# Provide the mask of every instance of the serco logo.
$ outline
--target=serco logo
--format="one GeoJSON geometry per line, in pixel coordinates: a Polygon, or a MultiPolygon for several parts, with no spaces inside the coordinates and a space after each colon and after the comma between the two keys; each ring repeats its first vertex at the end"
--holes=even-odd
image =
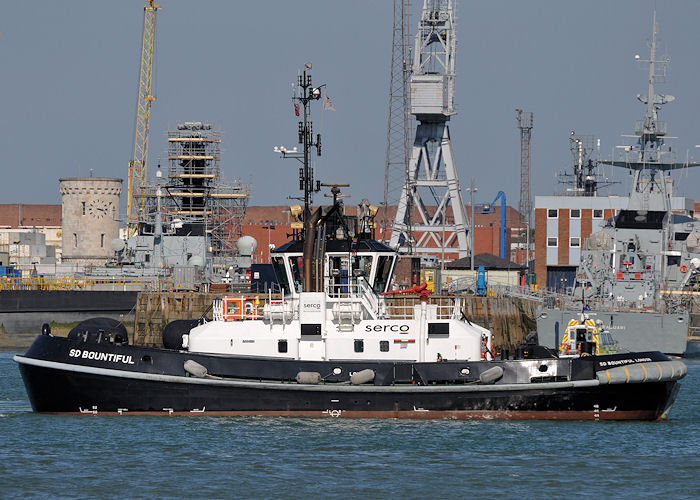
{"type": "Polygon", "coordinates": [[[392,324],[391,325],[387,324],[382,325],[376,324],[378,325],[365,325],[365,332],[392,332],[397,333],[406,334],[410,331],[410,326],[405,324],[404,325],[392,324]]]}
{"type": "Polygon", "coordinates": [[[319,303],[305,303],[304,306],[305,309],[321,310],[321,304],[319,303]]]}

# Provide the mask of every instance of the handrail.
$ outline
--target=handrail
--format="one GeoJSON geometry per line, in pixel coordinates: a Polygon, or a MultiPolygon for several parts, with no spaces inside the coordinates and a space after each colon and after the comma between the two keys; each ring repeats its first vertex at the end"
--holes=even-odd
{"type": "Polygon", "coordinates": [[[174,281],[170,278],[50,278],[46,277],[36,278],[18,278],[2,277],[0,281],[0,291],[17,291],[24,290],[47,291],[162,291],[174,289],[174,281]]]}

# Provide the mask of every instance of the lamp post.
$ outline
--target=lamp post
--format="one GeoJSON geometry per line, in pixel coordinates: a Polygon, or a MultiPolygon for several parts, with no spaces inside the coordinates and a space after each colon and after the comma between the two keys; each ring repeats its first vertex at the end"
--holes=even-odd
{"type": "Polygon", "coordinates": [[[474,193],[479,190],[474,186],[474,177],[472,177],[471,180],[470,188],[466,189],[470,194],[470,255],[470,270],[473,271],[474,269],[474,253],[475,249],[474,247],[475,243],[474,238],[474,193]]]}
{"type": "Polygon", "coordinates": [[[271,247],[271,240],[270,231],[275,229],[275,226],[270,224],[267,220],[267,225],[263,226],[262,225],[262,229],[266,229],[268,234],[268,247],[267,245],[268,253],[268,263],[272,262],[271,261],[270,253],[271,247]]]}

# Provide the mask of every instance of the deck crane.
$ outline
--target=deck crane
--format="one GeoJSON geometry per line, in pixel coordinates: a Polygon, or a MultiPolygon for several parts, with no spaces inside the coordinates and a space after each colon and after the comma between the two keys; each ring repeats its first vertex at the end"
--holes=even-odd
{"type": "Polygon", "coordinates": [[[498,200],[501,199],[500,228],[500,258],[505,259],[506,257],[506,205],[506,196],[503,191],[499,191],[493,201],[489,204],[483,206],[483,208],[476,209],[478,213],[485,214],[494,213],[495,209],[494,207],[498,200]]]}
{"type": "Polygon", "coordinates": [[[155,42],[156,11],[161,8],[155,4],[155,0],[148,0],[144,8],[144,21],[141,51],[139,84],[135,130],[135,136],[131,161],[129,161],[127,203],[127,236],[130,237],[136,234],[139,220],[142,218],[145,206],[145,199],[138,196],[143,189],[146,181],[149,139],[151,103],[157,99],[152,93],[153,69],[155,42]]]}

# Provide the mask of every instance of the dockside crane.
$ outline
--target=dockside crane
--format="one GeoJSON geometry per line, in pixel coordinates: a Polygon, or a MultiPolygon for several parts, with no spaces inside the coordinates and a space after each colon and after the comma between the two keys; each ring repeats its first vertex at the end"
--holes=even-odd
{"type": "Polygon", "coordinates": [[[131,237],[137,233],[139,219],[142,220],[145,207],[145,198],[139,196],[142,192],[146,181],[150,125],[151,103],[157,99],[152,92],[154,51],[155,47],[156,12],[161,8],[155,4],[155,0],[148,0],[144,8],[144,20],[141,53],[134,142],[132,154],[128,170],[127,207],[127,237],[131,237]]]}

